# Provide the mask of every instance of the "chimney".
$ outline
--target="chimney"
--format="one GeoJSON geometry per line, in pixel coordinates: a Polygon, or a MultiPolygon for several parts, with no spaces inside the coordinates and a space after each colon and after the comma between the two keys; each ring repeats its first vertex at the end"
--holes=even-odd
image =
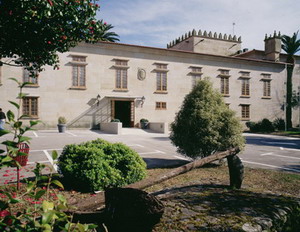
{"type": "Polygon", "coordinates": [[[267,60],[278,62],[280,58],[281,46],[281,36],[279,31],[278,35],[275,30],[273,37],[271,34],[268,38],[267,34],[265,37],[265,55],[267,60]]]}

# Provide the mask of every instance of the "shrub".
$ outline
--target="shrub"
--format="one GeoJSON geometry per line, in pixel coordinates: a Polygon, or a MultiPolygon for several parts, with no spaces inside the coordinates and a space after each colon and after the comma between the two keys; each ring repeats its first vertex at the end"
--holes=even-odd
{"type": "Polygon", "coordinates": [[[58,119],[58,124],[66,124],[67,121],[65,117],[60,116],[58,119]]]}
{"type": "Polygon", "coordinates": [[[148,123],[150,121],[148,119],[142,118],[141,120],[140,118],[140,123],[148,123]]]}
{"type": "Polygon", "coordinates": [[[229,149],[237,146],[242,149],[244,145],[244,139],[242,135],[242,128],[239,120],[235,117],[235,113],[226,106],[220,94],[217,90],[213,90],[212,83],[207,80],[200,80],[190,93],[185,98],[180,110],[177,114],[175,120],[171,125],[172,131],[170,137],[171,141],[177,148],[178,152],[195,159],[195,158],[208,156],[215,152],[229,149]]]}
{"type": "Polygon", "coordinates": [[[120,122],[120,120],[118,119],[111,119],[111,122],[120,122]]]}
{"type": "Polygon", "coordinates": [[[281,118],[276,118],[273,122],[273,127],[274,125],[275,129],[280,130],[285,130],[285,121],[281,118]]]}
{"type": "Polygon", "coordinates": [[[108,187],[119,187],[136,182],[142,179],[146,176],[146,164],[138,154],[124,144],[118,143],[112,144],[102,139],[98,139],[93,141],[88,142],[77,145],[74,144],[65,146],[61,155],[59,158],[58,166],[65,182],[72,184],[72,188],[84,191],[93,191],[102,190],[108,187]]]}
{"type": "Polygon", "coordinates": [[[250,129],[250,132],[273,132],[275,129],[271,121],[270,120],[265,118],[265,119],[262,120],[256,123],[254,122],[248,121],[250,122],[246,122],[246,126],[250,129]]]}
{"type": "Polygon", "coordinates": [[[264,118],[261,122],[261,131],[264,132],[274,132],[275,129],[271,121],[270,120],[265,118],[265,120],[264,118]]]}

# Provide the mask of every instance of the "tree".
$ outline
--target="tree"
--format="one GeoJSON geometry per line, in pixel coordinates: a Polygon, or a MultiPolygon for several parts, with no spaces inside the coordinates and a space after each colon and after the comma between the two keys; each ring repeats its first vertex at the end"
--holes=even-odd
{"type": "Polygon", "coordinates": [[[0,0],[0,58],[12,58],[7,62],[1,64],[23,66],[33,73],[33,70],[42,71],[42,66],[46,65],[50,65],[58,69],[58,57],[57,53],[62,53],[67,51],[72,47],[83,41],[87,42],[108,41],[114,42],[118,40],[118,36],[113,32],[109,32],[113,27],[102,20],[96,20],[96,13],[100,6],[95,3],[99,0],[37,0],[33,1],[23,0],[0,0]]]}
{"type": "Polygon", "coordinates": [[[300,39],[297,39],[298,35],[298,31],[294,33],[292,37],[285,35],[282,36],[282,48],[287,54],[287,63],[289,63],[287,66],[287,77],[286,88],[287,86],[286,95],[286,127],[287,129],[292,128],[292,94],[293,96],[292,88],[293,90],[292,84],[292,80],[293,70],[295,65],[295,61],[294,56],[299,50],[300,52],[300,39]]]}
{"type": "Polygon", "coordinates": [[[171,141],[177,148],[178,152],[194,159],[200,157],[202,158],[210,155],[218,151],[223,151],[231,148],[238,147],[242,149],[244,145],[244,139],[242,136],[242,128],[239,120],[235,117],[235,113],[227,107],[223,100],[221,95],[218,91],[213,89],[212,84],[209,80],[201,80],[185,98],[180,110],[177,114],[175,120],[171,125],[172,129],[170,137],[171,141]]]}

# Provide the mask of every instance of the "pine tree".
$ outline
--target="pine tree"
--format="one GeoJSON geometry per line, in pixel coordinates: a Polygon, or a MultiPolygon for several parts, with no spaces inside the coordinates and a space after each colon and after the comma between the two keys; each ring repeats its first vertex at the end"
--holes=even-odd
{"type": "Polygon", "coordinates": [[[239,121],[235,116],[234,111],[230,110],[226,104],[225,104],[221,95],[218,91],[213,89],[212,84],[209,80],[205,79],[206,80],[200,80],[190,93],[185,98],[180,110],[177,114],[175,120],[171,125],[172,129],[170,137],[171,141],[177,148],[178,152],[194,159],[201,157],[202,158],[210,155],[217,151],[221,151],[236,147],[243,148],[244,144],[244,139],[242,135],[242,127],[239,121]]]}

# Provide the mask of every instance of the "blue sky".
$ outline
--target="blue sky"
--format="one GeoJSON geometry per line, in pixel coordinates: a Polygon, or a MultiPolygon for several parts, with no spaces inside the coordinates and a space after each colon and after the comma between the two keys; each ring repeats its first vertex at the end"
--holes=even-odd
{"type": "Polygon", "coordinates": [[[228,34],[233,34],[233,23],[235,23],[234,30],[234,34],[242,37],[242,47],[252,49],[264,49],[264,41],[265,34],[273,34],[274,30],[279,31],[283,34],[291,35],[300,29],[300,0],[100,0],[101,9],[98,13],[98,18],[103,19],[114,26],[114,30],[120,37],[120,42],[124,43],[165,48],[166,44],[193,29],[205,31],[204,30],[230,35],[228,34]]]}

